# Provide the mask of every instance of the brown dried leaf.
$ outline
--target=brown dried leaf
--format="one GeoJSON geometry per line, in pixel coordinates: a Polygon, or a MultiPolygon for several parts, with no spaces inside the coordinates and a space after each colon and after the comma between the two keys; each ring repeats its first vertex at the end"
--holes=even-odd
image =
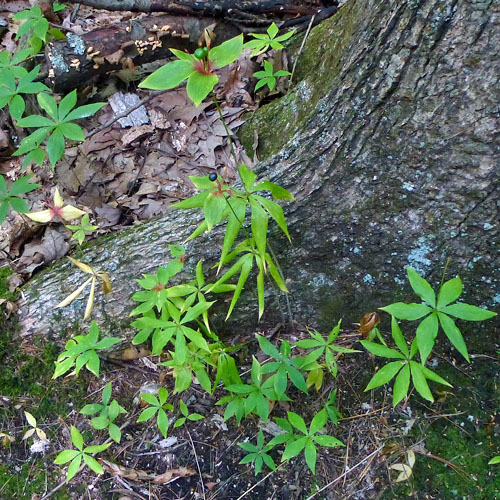
{"type": "Polygon", "coordinates": [[[365,313],[360,322],[360,326],[358,332],[362,334],[366,338],[368,338],[369,333],[374,327],[380,323],[380,315],[376,312],[365,313]]]}
{"type": "Polygon", "coordinates": [[[190,467],[177,467],[179,468],[169,470],[162,474],[155,476],[153,480],[153,484],[165,484],[175,480],[179,478],[189,477],[195,474],[195,470],[190,467]]]}

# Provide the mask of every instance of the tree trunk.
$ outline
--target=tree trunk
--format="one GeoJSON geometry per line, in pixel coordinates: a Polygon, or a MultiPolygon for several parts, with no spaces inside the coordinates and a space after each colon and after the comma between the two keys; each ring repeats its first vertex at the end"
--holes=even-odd
{"type": "MultiPolygon", "coordinates": [[[[287,279],[294,320],[325,329],[342,317],[345,322],[358,320],[362,314],[398,299],[413,300],[405,280],[405,266],[412,266],[438,286],[446,259],[452,258],[447,275],[460,274],[470,295],[469,302],[495,308],[500,301],[499,214],[499,131],[500,60],[496,51],[500,44],[500,5],[497,1],[393,0],[350,0],[335,16],[313,29],[299,57],[292,90],[284,97],[260,109],[242,131],[242,139],[250,151],[258,133],[259,174],[290,189],[297,201],[285,206],[293,247],[274,231],[271,241],[287,279]]],[[[166,243],[179,243],[191,232],[196,215],[173,211],[166,216],[96,241],[85,252],[87,261],[112,274],[114,291],[95,312],[106,334],[123,324],[134,303],[128,299],[138,288],[135,279],[169,260],[166,243]]],[[[82,274],[64,261],[37,275],[24,290],[25,301],[21,314],[25,334],[59,333],[68,323],[68,318],[80,321],[86,301],[54,311],[53,307],[83,281],[82,274]]],[[[207,270],[216,260],[221,231],[206,236],[188,245],[189,269],[201,258],[207,270]]],[[[257,323],[256,292],[249,285],[227,329],[257,323]]],[[[281,319],[281,313],[270,291],[262,324],[272,324],[281,319]]]]}

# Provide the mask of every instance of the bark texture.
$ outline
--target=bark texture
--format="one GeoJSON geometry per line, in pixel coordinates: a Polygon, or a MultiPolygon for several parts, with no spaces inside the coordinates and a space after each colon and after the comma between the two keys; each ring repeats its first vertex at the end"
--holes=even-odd
{"type": "MultiPolygon", "coordinates": [[[[447,275],[461,274],[471,302],[497,309],[500,301],[499,212],[499,124],[500,64],[496,49],[500,46],[500,5],[497,1],[393,0],[350,0],[337,14],[312,31],[298,62],[294,87],[287,96],[261,109],[241,134],[250,150],[258,133],[259,174],[292,190],[297,202],[285,206],[293,247],[275,232],[272,241],[290,288],[291,307],[296,320],[325,329],[342,317],[348,322],[358,320],[362,314],[398,299],[411,300],[404,267],[410,265],[438,286],[446,258],[452,258],[447,275]]],[[[95,312],[106,333],[121,324],[134,304],[128,299],[137,288],[134,280],[143,272],[152,272],[168,259],[167,243],[181,242],[192,229],[196,216],[175,212],[122,233],[102,238],[85,251],[88,261],[112,274],[114,291],[95,312]]],[[[58,334],[71,319],[77,322],[83,315],[84,301],[55,312],[51,308],[81,283],[84,277],[64,261],[37,276],[24,290],[25,302],[21,312],[24,334],[58,334]]],[[[209,264],[216,260],[219,231],[196,241],[188,247],[190,268],[201,258],[209,264]]],[[[229,328],[256,323],[256,298],[250,286],[229,328]]],[[[274,323],[281,314],[270,291],[263,322],[274,323]]]]}

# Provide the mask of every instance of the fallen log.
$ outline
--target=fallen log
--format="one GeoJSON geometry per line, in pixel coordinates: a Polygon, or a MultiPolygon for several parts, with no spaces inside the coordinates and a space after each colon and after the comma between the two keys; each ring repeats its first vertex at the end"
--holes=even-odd
{"type": "MultiPolygon", "coordinates": [[[[259,175],[285,186],[296,196],[296,202],[285,206],[293,247],[275,232],[270,237],[288,283],[293,319],[326,330],[342,316],[346,325],[369,311],[396,300],[416,300],[406,283],[405,266],[411,266],[438,287],[446,258],[451,258],[447,276],[461,275],[469,302],[495,309],[500,301],[500,258],[498,247],[500,229],[498,109],[500,61],[492,47],[500,46],[500,27],[490,20],[500,14],[499,4],[423,0],[417,3],[381,0],[351,0],[332,18],[313,29],[297,64],[295,85],[286,96],[260,109],[240,135],[250,151],[254,144],[263,161],[258,166],[259,175]]],[[[114,290],[94,311],[104,333],[125,334],[128,314],[134,305],[129,298],[138,287],[134,280],[169,260],[167,243],[180,243],[191,232],[199,215],[173,211],[166,216],[95,241],[84,251],[87,262],[111,274],[114,290]]],[[[54,306],[81,283],[83,276],[65,260],[36,275],[25,288],[20,317],[24,335],[59,335],[61,331],[80,327],[85,305],[80,299],[65,309],[54,310],[54,306]]],[[[207,268],[217,260],[221,234],[220,230],[189,243],[187,265],[191,271],[201,258],[207,268]]],[[[250,283],[225,330],[233,334],[257,323],[256,294],[250,283]]],[[[261,327],[283,321],[274,290],[269,291],[261,327]]],[[[475,338],[482,342],[482,329],[474,328],[475,338]]]]}

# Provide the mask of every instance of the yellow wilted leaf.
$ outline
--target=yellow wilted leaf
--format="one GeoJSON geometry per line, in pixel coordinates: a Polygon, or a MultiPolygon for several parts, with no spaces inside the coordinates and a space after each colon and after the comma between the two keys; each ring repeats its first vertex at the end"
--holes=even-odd
{"type": "Polygon", "coordinates": [[[73,258],[68,256],[72,263],[82,270],[84,272],[88,274],[95,274],[95,273],[94,269],[90,266],[79,261],[73,258]]]}
{"type": "Polygon", "coordinates": [[[84,320],[88,319],[90,316],[92,312],[93,305],[95,293],[95,287],[96,279],[92,278],[91,288],[84,316],[84,320]]]}
{"type": "Polygon", "coordinates": [[[82,285],[62,301],[58,304],[54,308],[59,308],[64,307],[69,304],[79,296],[86,287],[94,278],[90,278],[85,282],[82,285]]]}

